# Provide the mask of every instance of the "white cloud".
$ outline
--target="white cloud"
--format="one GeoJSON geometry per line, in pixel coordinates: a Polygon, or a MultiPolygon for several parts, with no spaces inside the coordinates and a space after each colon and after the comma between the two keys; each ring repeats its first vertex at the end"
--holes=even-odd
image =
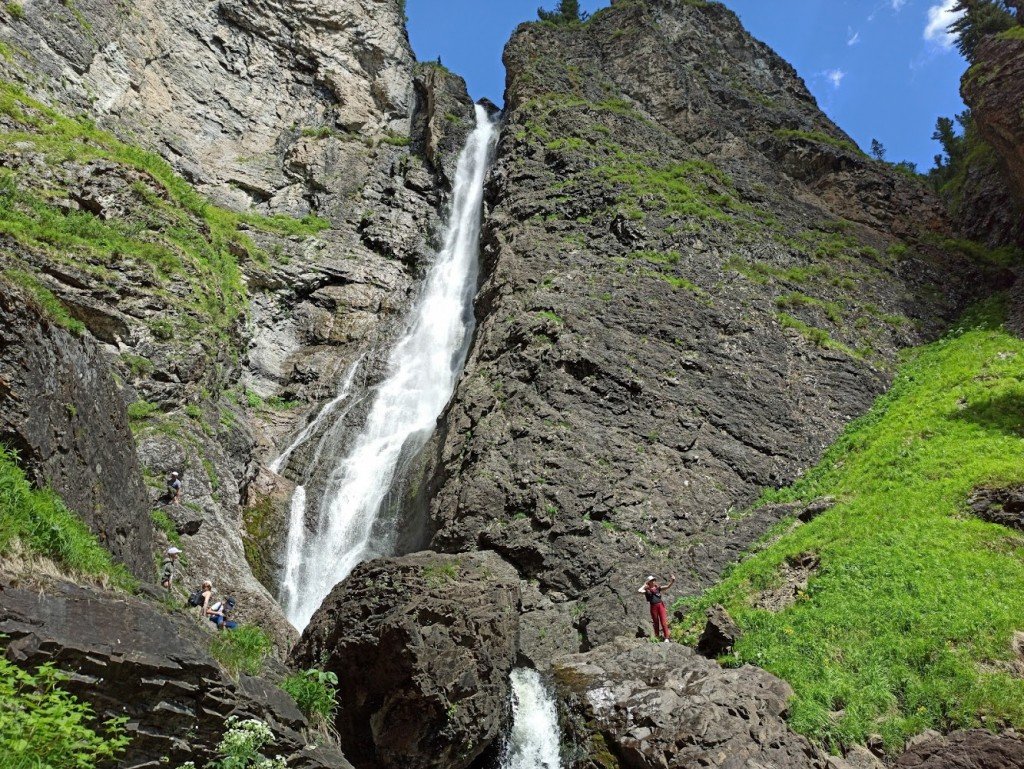
{"type": "Polygon", "coordinates": [[[890,0],[890,3],[893,10],[898,13],[904,6],[908,0],[890,0]]]}
{"type": "Polygon", "coordinates": [[[828,70],[821,73],[832,85],[833,87],[838,89],[841,85],[844,78],[845,78],[846,74],[843,70],[837,68],[837,69],[828,70]]]}
{"type": "Polygon", "coordinates": [[[944,49],[951,49],[956,42],[956,38],[948,30],[949,25],[961,16],[963,12],[953,12],[957,0],[942,0],[929,8],[927,14],[928,21],[923,33],[924,39],[944,49]]]}
{"type": "Polygon", "coordinates": [[[850,28],[849,27],[848,32],[847,46],[852,46],[857,45],[860,41],[860,36],[859,31],[855,31],[850,28]]]}

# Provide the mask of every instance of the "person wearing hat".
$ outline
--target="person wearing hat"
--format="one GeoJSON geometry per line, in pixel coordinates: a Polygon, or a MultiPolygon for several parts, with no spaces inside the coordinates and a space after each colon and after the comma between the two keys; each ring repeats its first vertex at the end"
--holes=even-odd
{"type": "Polygon", "coordinates": [[[670,632],[666,608],[662,594],[663,590],[670,589],[675,581],[675,576],[670,574],[670,582],[664,587],[658,585],[655,577],[651,574],[637,592],[644,595],[649,605],[655,638],[661,638],[665,643],[669,642],[670,632]]]}
{"type": "Polygon", "coordinates": [[[179,504],[182,488],[182,484],[178,471],[172,471],[167,482],[167,494],[168,504],[179,504]]]}
{"type": "Polygon", "coordinates": [[[176,547],[173,546],[168,548],[162,563],[161,582],[161,586],[168,590],[170,590],[175,574],[178,557],[182,551],[176,547]]]}
{"type": "Polygon", "coordinates": [[[238,627],[237,623],[229,619],[229,614],[234,611],[236,604],[235,598],[229,596],[225,601],[216,601],[209,607],[208,614],[210,621],[214,623],[218,630],[233,630],[238,627]]]}

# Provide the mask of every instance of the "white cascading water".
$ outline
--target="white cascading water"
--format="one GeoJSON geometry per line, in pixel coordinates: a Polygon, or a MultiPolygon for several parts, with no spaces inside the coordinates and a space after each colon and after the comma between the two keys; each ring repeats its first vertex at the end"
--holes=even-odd
{"type": "Polygon", "coordinates": [[[463,368],[473,326],[472,303],[476,288],[484,181],[497,132],[484,107],[476,106],[476,126],[460,155],[443,249],[430,267],[403,336],[389,356],[386,378],[376,389],[373,404],[359,435],[331,474],[320,506],[317,526],[297,553],[288,552],[285,574],[290,574],[297,589],[281,596],[287,616],[295,627],[303,630],[330,590],[364,560],[389,553],[397,532],[374,533],[374,527],[403,457],[413,456],[426,444],[463,368]]]}
{"type": "Polygon", "coordinates": [[[513,725],[505,746],[501,762],[501,769],[561,769],[560,738],[556,703],[536,670],[519,668],[511,672],[513,725]]]}

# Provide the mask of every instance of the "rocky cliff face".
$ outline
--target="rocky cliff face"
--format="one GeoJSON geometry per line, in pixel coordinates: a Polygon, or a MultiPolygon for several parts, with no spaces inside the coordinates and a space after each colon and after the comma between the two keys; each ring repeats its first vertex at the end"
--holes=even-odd
{"type": "Polygon", "coordinates": [[[69,508],[83,518],[107,548],[138,577],[151,578],[153,535],[148,499],[120,394],[100,352],[90,339],[77,336],[40,313],[34,296],[0,279],[0,443],[16,450],[30,480],[40,487],[50,486],[60,495],[69,508]]]}
{"type": "Polygon", "coordinates": [[[963,213],[962,219],[970,236],[994,245],[1024,245],[1024,122],[1020,113],[1022,75],[1024,75],[1024,40],[1007,35],[996,35],[983,40],[976,51],[975,62],[962,79],[961,94],[971,109],[972,117],[984,144],[975,148],[968,157],[965,184],[959,200],[954,202],[963,213]]]}
{"type": "Polygon", "coordinates": [[[678,572],[678,594],[695,593],[774,521],[769,515],[736,516],[765,487],[787,483],[814,460],[850,418],[864,411],[885,386],[897,350],[935,333],[966,299],[974,268],[936,245],[950,234],[941,207],[921,185],[864,156],[819,110],[794,69],[744,31],[735,16],[717,3],[621,1],[581,25],[531,24],[518,29],[504,53],[508,72],[505,124],[489,194],[484,282],[477,304],[479,327],[467,370],[438,436],[433,548],[450,551],[485,547],[500,552],[556,602],[571,601],[583,649],[625,633],[644,633],[648,624],[634,591],[646,573],[678,572]]]}
{"type": "Polygon", "coordinates": [[[220,588],[237,594],[248,617],[265,619],[283,642],[291,633],[273,598],[289,481],[260,472],[301,424],[311,405],[332,395],[346,367],[372,347],[386,345],[394,318],[404,309],[438,226],[452,157],[472,124],[472,106],[462,81],[439,67],[414,65],[399,1],[347,3],[146,3],[129,6],[97,2],[66,4],[41,0],[19,15],[0,7],[0,73],[4,80],[5,247],[17,272],[34,274],[96,341],[119,382],[153,501],[162,493],[162,477],[174,468],[183,474],[185,504],[165,509],[189,554],[189,581],[211,576],[220,588]],[[155,150],[192,184],[190,189],[134,145],[155,150]],[[36,229],[14,226],[34,214],[45,219],[36,229]],[[196,192],[222,206],[208,209],[196,192]]]}

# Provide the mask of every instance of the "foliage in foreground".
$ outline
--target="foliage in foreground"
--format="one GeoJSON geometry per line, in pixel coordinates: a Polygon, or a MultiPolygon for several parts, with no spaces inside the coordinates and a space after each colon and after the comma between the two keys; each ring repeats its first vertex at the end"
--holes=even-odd
{"type": "Polygon", "coordinates": [[[792,487],[766,495],[766,502],[806,500],[833,495],[839,504],[809,523],[791,530],[735,567],[720,584],[697,601],[688,618],[690,638],[698,631],[704,608],[715,602],[724,604],[745,632],[735,651],[739,661],[757,664],[788,681],[797,693],[790,714],[793,728],[835,749],[863,741],[871,732],[883,734],[888,750],[900,750],[906,738],[929,728],[944,730],[980,725],[1024,727],[1024,682],[1001,671],[998,663],[1012,658],[1011,637],[1024,623],[1024,536],[966,514],[965,497],[978,485],[1024,482],[1024,341],[1001,330],[1002,307],[992,302],[971,314],[947,338],[910,352],[892,388],[867,415],[851,425],[816,468],[792,487]],[[794,605],[776,613],[754,607],[758,592],[781,584],[780,566],[808,551],[820,556],[820,567],[794,605]]]}
{"type": "Polygon", "coordinates": [[[49,490],[37,490],[32,488],[18,464],[16,454],[0,445],[0,555],[9,553],[19,545],[36,554],[49,558],[71,573],[84,576],[110,579],[116,585],[128,589],[134,587],[134,580],[121,565],[115,564],[109,552],[102,547],[83,521],[66,507],[57,495],[49,490]]]}
{"type": "Polygon", "coordinates": [[[3,766],[9,769],[92,769],[118,756],[130,742],[123,729],[126,717],[105,722],[100,731],[91,707],[59,687],[59,683],[67,677],[50,664],[39,667],[34,674],[17,667],[0,654],[0,754],[3,766]]]}
{"type": "MultiPolygon", "coordinates": [[[[274,737],[269,727],[263,722],[257,719],[240,720],[236,717],[229,717],[226,722],[228,729],[218,746],[218,752],[220,759],[206,764],[204,769],[286,769],[286,762],[280,755],[272,759],[265,757],[262,753],[263,748],[273,742],[274,737]]],[[[187,762],[178,769],[196,769],[194,762],[187,762]]]]}
{"type": "Polygon", "coordinates": [[[336,691],[338,680],[336,674],[316,669],[310,669],[289,675],[281,684],[281,688],[294,698],[299,708],[315,728],[331,724],[337,706],[336,691]]]}
{"type": "Polygon", "coordinates": [[[219,631],[211,644],[211,654],[219,662],[234,676],[243,673],[250,675],[258,675],[262,670],[264,662],[272,650],[272,643],[268,635],[259,627],[248,625],[242,625],[234,630],[219,631]]]}

